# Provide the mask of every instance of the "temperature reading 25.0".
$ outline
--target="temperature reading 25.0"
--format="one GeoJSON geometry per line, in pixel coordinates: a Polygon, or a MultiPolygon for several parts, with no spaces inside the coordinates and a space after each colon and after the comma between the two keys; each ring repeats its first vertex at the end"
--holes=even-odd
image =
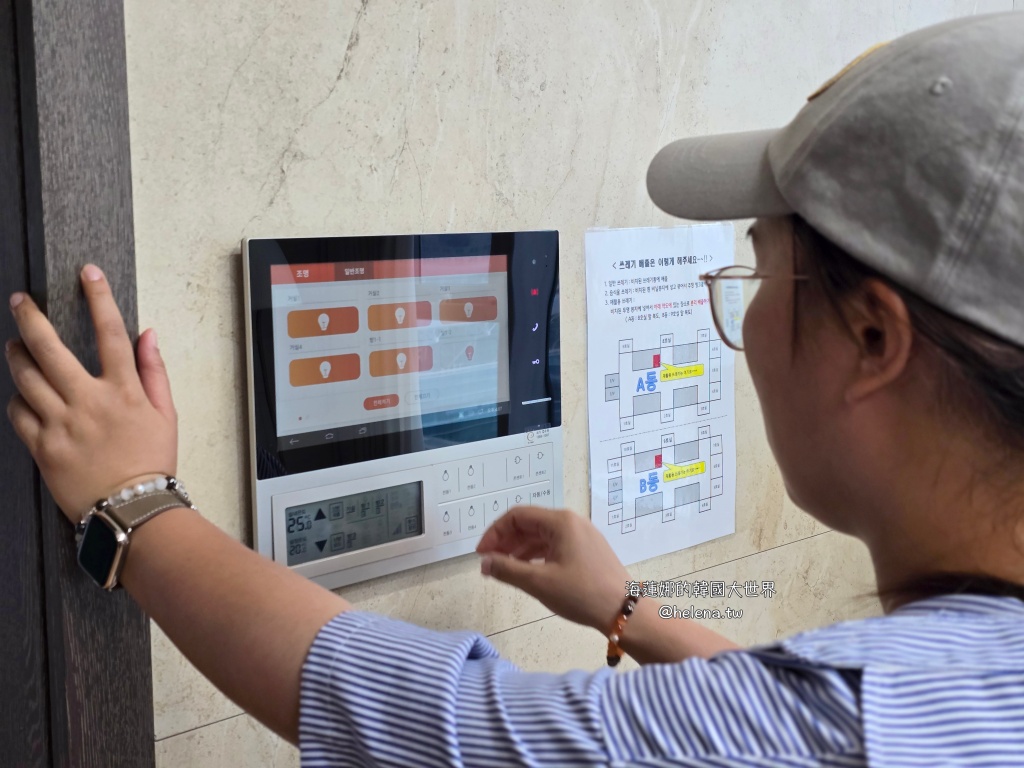
{"type": "Polygon", "coordinates": [[[289,514],[287,521],[287,534],[297,533],[310,530],[312,527],[312,519],[310,514],[304,511],[289,514]]]}

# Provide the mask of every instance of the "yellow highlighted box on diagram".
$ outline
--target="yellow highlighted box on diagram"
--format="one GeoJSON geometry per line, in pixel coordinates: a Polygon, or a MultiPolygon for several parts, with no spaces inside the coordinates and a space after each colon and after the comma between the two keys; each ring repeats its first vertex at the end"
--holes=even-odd
{"type": "Polygon", "coordinates": [[[706,469],[706,462],[698,462],[686,465],[677,465],[665,464],[664,482],[668,483],[680,479],[690,477],[705,473],[706,469]]]}
{"type": "Polygon", "coordinates": [[[704,364],[695,364],[684,366],[676,366],[668,364],[663,364],[663,369],[660,375],[660,381],[671,381],[700,376],[704,374],[704,364]]]}

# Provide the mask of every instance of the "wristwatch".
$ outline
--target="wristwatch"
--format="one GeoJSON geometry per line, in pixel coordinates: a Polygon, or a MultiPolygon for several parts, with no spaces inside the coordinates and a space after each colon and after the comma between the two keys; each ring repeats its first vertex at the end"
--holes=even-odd
{"type": "Polygon", "coordinates": [[[96,583],[110,592],[119,586],[118,579],[125,562],[132,532],[141,525],[166,510],[183,507],[195,509],[183,485],[175,477],[165,476],[146,483],[123,489],[120,493],[97,502],[83,517],[82,521],[76,526],[77,556],[79,564],[96,583]]]}

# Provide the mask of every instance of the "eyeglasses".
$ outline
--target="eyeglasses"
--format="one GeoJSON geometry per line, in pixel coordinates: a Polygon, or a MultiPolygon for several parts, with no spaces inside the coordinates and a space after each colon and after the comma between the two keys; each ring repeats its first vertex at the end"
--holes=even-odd
{"type": "Polygon", "coordinates": [[[779,278],[786,278],[794,280],[806,280],[810,278],[805,275],[764,275],[749,267],[735,265],[725,267],[700,275],[699,279],[707,283],[709,290],[712,316],[720,337],[731,349],[743,351],[743,322],[747,308],[757,292],[764,279],[779,278]]]}

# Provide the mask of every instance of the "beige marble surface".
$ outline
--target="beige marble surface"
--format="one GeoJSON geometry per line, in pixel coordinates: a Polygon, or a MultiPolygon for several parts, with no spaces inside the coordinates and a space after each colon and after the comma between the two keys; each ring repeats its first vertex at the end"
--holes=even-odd
{"type": "MultiPolygon", "coordinates": [[[[158,328],[182,423],[180,472],[209,518],[232,535],[250,540],[240,249],[241,237],[552,228],[561,231],[562,343],[567,506],[588,513],[584,231],[591,226],[649,226],[675,223],[649,203],[643,182],[647,161],[667,140],[704,131],[738,130],[783,124],[820,83],[873,42],[952,15],[1011,7],[1011,2],[868,1],[853,3],[771,0],[759,3],[647,0],[643,3],[437,0],[251,1],[154,3],[131,0],[125,3],[140,320],[158,328]]],[[[822,533],[823,527],[786,505],[742,359],[737,367],[738,502],[736,535],[634,567],[638,577],[664,580],[822,533]]],[[[469,626],[492,634],[544,618],[543,608],[478,576],[470,557],[359,585],[344,592],[361,606],[442,628],[469,626]]],[[[155,631],[153,645],[156,734],[161,739],[238,713],[155,631]]],[[[791,565],[778,561],[780,578],[791,565]]]]}
{"type": "Polygon", "coordinates": [[[156,767],[161,768],[299,768],[299,751],[248,715],[238,715],[206,726],[157,741],[156,746],[156,767]]]}

